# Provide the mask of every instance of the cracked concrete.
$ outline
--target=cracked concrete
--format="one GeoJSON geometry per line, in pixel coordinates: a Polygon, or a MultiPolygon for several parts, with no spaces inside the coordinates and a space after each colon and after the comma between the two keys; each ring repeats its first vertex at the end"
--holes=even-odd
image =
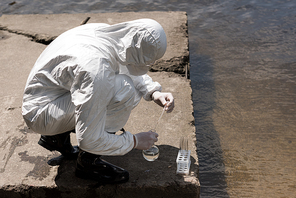
{"type": "Polygon", "coordinates": [[[43,44],[47,45],[51,43],[56,37],[57,36],[51,36],[44,34],[39,34],[31,32],[24,31],[20,30],[15,30],[9,29],[6,27],[0,25],[0,30],[10,32],[8,33],[13,33],[18,35],[22,35],[32,39],[32,41],[43,44]]]}
{"type": "MultiPolygon", "coordinates": [[[[62,14],[57,15],[26,15],[26,19],[21,18],[20,15],[15,17],[15,21],[10,21],[9,15],[5,15],[1,17],[2,19],[0,26],[0,30],[25,36],[31,38],[35,42],[47,45],[55,39],[59,34],[63,32],[57,28],[54,30],[48,30],[48,26],[54,21],[56,22],[54,17],[59,17],[59,21],[60,25],[67,25],[70,27],[67,29],[73,28],[65,22],[69,21],[68,15],[62,14]],[[24,21],[29,23],[29,20],[33,20],[37,19],[40,21],[44,21],[44,23],[49,25],[45,27],[44,24],[40,24],[36,27],[28,26],[24,27],[23,24],[18,23],[19,20],[24,21]],[[45,31],[41,31],[38,27],[40,27],[40,26],[46,28],[45,31]]],[[[178,31],[174,30],[173,32],[167,32],[168,36],[168,44],[174,46],[175,46],[178,39],[182,38],[183,46],[180,48],[185,50],[177,55],[173,55],[171,59],[164,58],[158,61],[152,66],[150,71],[162,71],[173,72],[185,75],[186,78],[189,78],[189,72],[190,68],[189,61],[188,38],[187,20],[186,23],[180,25],[180,27],[177,27],[178,31]]],[[[116,19],[110,18],[110,13],[105,13],[106,17],[104,19],[100,19],[100,22],[112,24],[122,22],[121,17],[119,17],[116,19]]],[[[90,17],[94,14],[79,14],[80,18],[90,19],[90,22],[95,22],[94,18],[90,17]]],[[[142,18],[145,16],[151,18],[155,17],[148,12],[143,15],[137,12],[138,18],[142,18]]],[[[172,52],[170,51],[174,51],[181,52],[177,49],[172,50],[168,49],[166,56],[172,52]]],[[[79,23],[75,21],[76,25],[86,22],[84,21],[79,23]]],[[[118,15],[122,15],[122,13],[118,13],[118,15]]],[[[76,19],[71,19],[72,22],[76,19]]],[[[162,19],[165,20],[171,20],[169,19],[162,19]]],[[[171,12],[169,15],[173,13],[171,12]]]]}
{"type": "MultiPolygon", "coordinates": [[[[86,14],[34,15],[3,15],[0,19],[0,62],[1,72],[0,77],[2,88],[0,92],[1,102],[0,107],[0,197],[132,197],[199,197],[198,162],[195,144],[195,132],[190,82],[186,77],[189,65],[188,37],[187,32],[187,17],[185,12],[145,12],[141,13],[120,13],[86,14]],[[23,90],[29,73],[39,55],[52,40],[61,33],[80,24],[86,17],[91,17],[88,23],[99,22],[112,24],[124,21],[142,18],[153,18],[162,24],[168,36],[168,48],[165,56],[154,65],[149,73],[153,79],[163,85],[163,91],[168,91],[174,94],[176,107],[173,113],[164,115],[162,121],[157,130],[160,136],[158,144],[160,151],[160,158],[154,162],[147,162],[143,158],[140,150],[134,150],[124,156],[110,157],[105,157],[106,160],[130,171],[130,181],[124,184],[100,186],[95,182],[74,177],[75,161],[68,161],[63,159],[58,152],[51,152],[44,149],[37,144],[40,135],[28,129],[21,116],[21,105],[23,90]],[[186,136],[191,140],[189,146],[191,153],[191,164],[190,175],[186,176],[176,175],[176,161],[180,136],[186,136]]],[[[138,107],[134,109],[125,128],[133,133],[148,130],[153,126],[162,110],[152,102],[141,101],[138,107]]],[[[75,134],[72,134],[72,142],[76,145],[75,134]]]]}

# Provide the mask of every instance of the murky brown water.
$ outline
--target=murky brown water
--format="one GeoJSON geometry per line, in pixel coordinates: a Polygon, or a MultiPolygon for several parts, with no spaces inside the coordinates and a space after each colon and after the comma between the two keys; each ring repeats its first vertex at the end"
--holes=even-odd
{"type": "Polygon", "coordinates": [[[37,13],[41,14],[91,12],[160,11],[184,11],[188,13],[190,47],[191,75],[197,135],[197,144],[200,167],[201,197],[296,197],[296,100],[296,9],[296,2],[292,0],[194,0],[129,1],[112,1],[86,0],[81,2],[69,0],[17,0],[15,4],[9,5],[12,1],[5,0],[0,2],[0,14],[26,14],[37,13]]]}
{"type": "Polygon", "coordinates": [[[296,51],[295,33],[296,5],[290,1],[283,2],[267,1],[259,1],[263,4],[250,3],[239,5],[235,4],[219,12],[210,13],[204,17],[204,21],[211,21],[199,29],[199,34],[195,34],[196,43],[194,59],[193,78],[195,90],[194,94],[197,135],[200,141],[199,154],[206,160],[201,165],[201,183],[205,182],[206,186],[203,190],[206,197],[296,197],[296,140],[295,136],[296,100],[296,88],[295,84],[296,74],[296,51]]]}

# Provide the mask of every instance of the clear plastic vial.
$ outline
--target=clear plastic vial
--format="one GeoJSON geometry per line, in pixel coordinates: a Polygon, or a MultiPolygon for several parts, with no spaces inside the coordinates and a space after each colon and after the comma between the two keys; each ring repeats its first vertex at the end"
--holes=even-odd
{"type": "Polygon", "coordinates": [[[148,161],[155,161],[159,156],[159,150],[157,146],[153,145],[150,149],[146,150],[143,150],[142,153],[144,158],[148,161]]]}

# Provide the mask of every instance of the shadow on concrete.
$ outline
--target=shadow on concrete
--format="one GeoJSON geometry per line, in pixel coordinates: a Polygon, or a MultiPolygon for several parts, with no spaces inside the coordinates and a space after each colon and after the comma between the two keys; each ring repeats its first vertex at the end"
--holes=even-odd
{"type": "MultiPolygon", "coordinates": [[[[80,179],[75,176],[75,170],[76,160],[67,160],[60,157],[58,173],[55,179],[55,182],[58,188],[59,194],[65,194],[77,197],[89,197],[94,196],[101,197],[139,197],[139,192],[142,197],[166,197],[170,195],[169,197],[179,197],[183,195],[187,195],[187,197],[197,197],[199,188],[197,185],[190,182],[186,182],[183,176],[179,175],[176,175],[176,159],[179,149],[168,145],[158,145],[160,152],[160,156],[156,161],[150,162],[145,160],[142,155],[142,151],[138,150],[134,150],[123,156],[104,156],[102,159],[128,170],[130,174],[130,179],[127,183],[115,185],[107,185],[103,186],[95,181],[80,179]]],[[[196,173],[197,175],[198,169],[195,158],[191,157],[191,167],[190,171],[196,173]]]]}
{"type": "Polygon", "coordinates": [[[193,94],[193,100],[195,123],[196,128],[197,150],[199,162],[199,178],[201,185],[201,197],[229,197],[229,196],[226,190],[227,186],[225,175],[225,167],[223,161],[223,151],[221,147],[219,133],[215,128],[213,121],[213,115],[216,102],[215,78],[214,75],[214,66],[212,58],[207,56],[194,54],[190,56],[191,62],[191,76],[195,78],[191,79],[193,94]]]}

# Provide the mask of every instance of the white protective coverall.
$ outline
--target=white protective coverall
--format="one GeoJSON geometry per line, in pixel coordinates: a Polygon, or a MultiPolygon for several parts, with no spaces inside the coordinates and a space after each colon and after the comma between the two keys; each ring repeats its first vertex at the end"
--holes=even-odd
{"type": "Polygon", "coordinates": [[[43,135],[54,135],[66,132],[75,128],[78,145],[82,150],[99,155],[123,155],[132,150],[134,144],[133,135],[127,131],[120,135],[115,135],[108,132],[117,132],[126,124],[132,109],[137,105],[142,97],[147,101],[151,100],[150,96],[156,90],[161,91],[161,85],[157,82],[153,82],[150,76],[146,74],[150,65],[163,56],[166,50],[166,35],[160,24],[150,19],[141,19],[112,25],[97,23],[83,25],[72,29],[62,34],[51,43],[38,58],[28,78],[25,89],[23,99],[22,113],[25,121],[32,130],[43,135]]]}

